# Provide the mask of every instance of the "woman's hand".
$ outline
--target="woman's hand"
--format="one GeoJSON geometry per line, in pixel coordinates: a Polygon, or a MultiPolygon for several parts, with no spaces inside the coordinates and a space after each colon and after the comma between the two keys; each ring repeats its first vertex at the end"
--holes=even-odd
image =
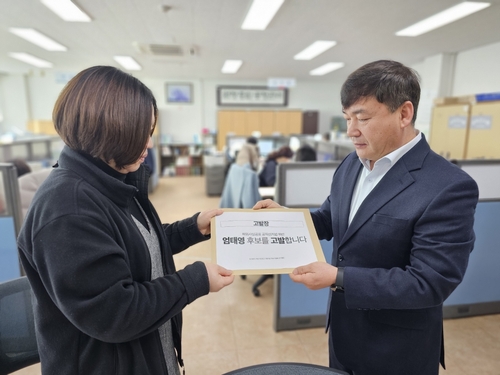
{"type": "Polygon", "coordinates": [[[210,210],[204,211],[199,214],[197,219],[197,223],[199,231],[204,235],[209,235],[211,232],[210,222],[213,217],[223,214],[223,210],[219,209],[212,209],[210,210]]]}
{"type": "Polygon", "coordinates": [[[232,271],[226,269],[216,264],[205,262],[206,267],[209,279],[210,288],[210,292],[217,292],[226,286],[231,284],[234,280],[234,275],[232,275],[232,271]]]}
{"type": "Polygon", "coordinates": [[[281,208],[282,206],[270,199],[266,199],[264,200],[258,201],[253,207],[252,209],[255,210],[269,208],[281,208]]]}

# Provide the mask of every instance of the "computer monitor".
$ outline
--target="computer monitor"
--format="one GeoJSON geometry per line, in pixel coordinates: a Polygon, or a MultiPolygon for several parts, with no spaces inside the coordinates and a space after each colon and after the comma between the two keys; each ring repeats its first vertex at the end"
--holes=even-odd
{"type": "Polygon", "coordinates": [[[229,156],[234,159],[236,158],[237,152],[239,152],[244,144],[246,143],[247,139],[247,137],[232,136],[227,138],[227,142],[228,152],[229,156]]]}
{"type": "Polygon", "coordinates": [[[271,139],[260,139],[258,142],[259,151],[261,156],[267,157],[270,153],[274,151],[275,149],[274,141],[271,139]]]}

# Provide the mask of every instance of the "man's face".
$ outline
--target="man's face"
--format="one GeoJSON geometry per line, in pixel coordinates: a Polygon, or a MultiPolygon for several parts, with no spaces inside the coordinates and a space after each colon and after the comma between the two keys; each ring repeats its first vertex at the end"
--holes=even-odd
{"type": "Polygon", "coordinates": [[[392,114],[385,104],[380,103],[373,97],[362,98],[348,108],[343,109],[344,116],[347,121],[347,134],[351,139],[355,147],[358,157],[370,160],[373,168],[374,162],[405,144],[404,135],[404,126],[401,113],[401,106],[392,114]]]}

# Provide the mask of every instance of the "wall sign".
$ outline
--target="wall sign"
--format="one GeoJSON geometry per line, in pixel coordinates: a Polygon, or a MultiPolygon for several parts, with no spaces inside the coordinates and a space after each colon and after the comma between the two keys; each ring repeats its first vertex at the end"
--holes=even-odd
{"type": "Polygon", "coordinates": [[[276,107],[288,105],[288,89],[284,88],[273,88],[254,86],[217,86],[217,106],[257,106],[261,107],[270,106],[276,107]]]}

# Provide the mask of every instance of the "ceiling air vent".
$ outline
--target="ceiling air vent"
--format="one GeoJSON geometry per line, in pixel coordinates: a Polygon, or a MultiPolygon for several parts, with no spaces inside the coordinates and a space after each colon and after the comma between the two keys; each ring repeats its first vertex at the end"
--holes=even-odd
{"type": "Polygon", "coordinates": [[[158,56],[183,56],[183,50],[181,46],[175,45],[153,44],[143,44],[135,43],[136,48],[142,53],[158,56]]]}

